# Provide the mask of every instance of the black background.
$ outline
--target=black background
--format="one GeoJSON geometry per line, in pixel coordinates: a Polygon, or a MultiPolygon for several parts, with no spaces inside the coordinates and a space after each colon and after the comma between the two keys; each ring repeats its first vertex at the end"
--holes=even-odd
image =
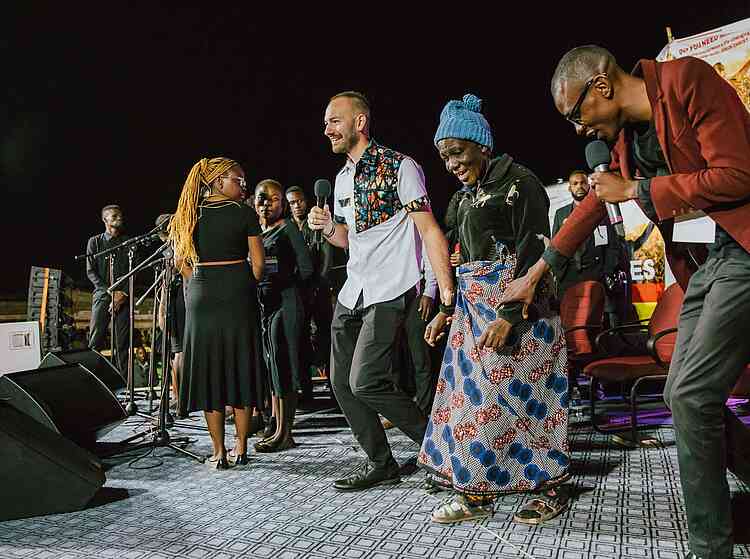
{"type": "Polygon", "coordinates": [[[310,193],[316,178],[333,178],[342,162],[322,135],[322,116],[328,97],[344,89],[364,91],[373,105],[374,135],[380,142],[412,156],[423,166],[436,213],[439,217],[458,183],[443,169],[431,141],[444,103],[471,91],[484,99],[484,111],[493,128],[496,153],[508,152],[548,183],[585,164],[584,143],[555,111],[549,92],[549,80],[559,58],[572,47],[593,42],[609,48],[627,70],[641,57],[654,58],[666,42],[665,26],[671,25],[676,38],[690,35],[750,17],[747,1],[721,2],[582,3],[546,5],[538,2],[433,4],[409,13],[403,3],[306,4],[302,11],[293,4],[278,5],[278,11],[262,13],[257,3],[113,2],[18,2],[5,5],[2,20],[4,96],[0,105],[0,182],[2,186],[2,270],[0,292],[24,293],[31,264],[61,268],[80,282],[84,270],[71,259],[85,248],[86,238],[104,229],[98,213],[103,204],[119,203],[123,208],[131,235],[149,230],[158,214],[173,210],[188,169],[202,156],[224,155],[241,161],[251,187],[264,178],[276,178],[286,186],[298,184],[310,193]]]}

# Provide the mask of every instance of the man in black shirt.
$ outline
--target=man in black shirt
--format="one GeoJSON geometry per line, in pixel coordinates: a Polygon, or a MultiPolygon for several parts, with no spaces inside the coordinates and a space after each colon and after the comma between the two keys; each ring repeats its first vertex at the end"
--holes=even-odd
{"type": "Polygon", "coordinates": [[[309,284],[309,293],[303,297],[306,309],[305,323],[309,328],[311,319],[315,326],[315,332],[310,334],[312,349],[312,363],[324,371],[328,371],[330,362],[331,342],[331,324],[333,316],[333,305],[332,292],[335,283],[332,272],[333,265],[339,268],[345,267],[347,258],[345,251],[324,241],[318,244],[314,243],[314,233],[310,228],[307,221],[309,206],[305,193],[298,185],[287,188],[285,195],[291,210],[292,218],[299,228],[312,256],[315,272],[309,284]]]}
{"type": "MultiPolygon", "coordinates": [[[[111,360],[124,377],[127,373],[129,320],[127,304],[127,294],[119,289],[111,295],[107,291],[108,287],[120,277],[128,272],[128,256],[126,251],[119,250],[98,258],[87,258],[87,276],[94,286],[90,326],[89,347],[96,350],[104,348],[107,328],[112,313],[114,313],[114,340],[115,354],[111,360]],[[112,259],[112,266],[110,270],[110,259],[112,259]]],[[[120,244],[130,238],[124,234],[124,220],[121,208],[115,204],[103,207],[101,214],[105,227],[105,232],[89,238],[86,253],[91,255],[120,244]]]]}
{"type": "MultiPolygon", "coordinates": [[[[594,232],[577,250],[562,275],[558,279],[558,297],[562,301],[565,291],[576,284],[585,281],[596,281],[605,284],[605,276],[613,274],[621,260],[621,246],[614,230],[607,220],[603,220],[594,232]]],[[[569,190],[573,198],[573,202],[556,210],[553,227],[553,236],[557,233],[577,205],[584,200],[590,189],[586,172],[579,170],[574,170],[569,176],[569,190]]],[[[606,308],[611,326],[615,326],[617,322],[616,315],[616,304],[608,299],[606,308]]]]}

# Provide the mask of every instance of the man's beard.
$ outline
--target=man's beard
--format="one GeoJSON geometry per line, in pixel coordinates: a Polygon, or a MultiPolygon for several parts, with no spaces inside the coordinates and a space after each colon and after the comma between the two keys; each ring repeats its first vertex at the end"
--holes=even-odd
{"type": "Polygon", "coordinates": [[[356,145],[358,140],[356,128],[352,125],[351,129],[347,131],[347,135],[342,135],[342,138],[345,150],[345,153],[349,153],[356,145]]]}
{"type": "Polygon", "coordinates": [[[588,192],[586,192],[581,195],[576,195],[575,193],[571,193],[573,198],[576,202],[580,202],[584,200],[588,194],[588,192]]]}

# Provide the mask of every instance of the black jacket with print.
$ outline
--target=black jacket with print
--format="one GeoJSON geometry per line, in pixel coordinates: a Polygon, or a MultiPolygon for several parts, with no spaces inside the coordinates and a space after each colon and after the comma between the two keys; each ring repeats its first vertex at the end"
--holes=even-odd
{"type": "MultiPolygon", "coordinates": [[[[503,246],[511,253],[515,253],[517,261],[514,278],[522,276],[541,257],[550,234],[548,213],[550,204],[547,194],[540,180],[528,169],[514,162],[509,155],[505,154],[490,161],[487,172],[474,188],[466,189],[466,195],[461,199],[458,211],[458,228],[463,262],[482,260],[493,261],[502,258],[503,246]]],[[[498,316],[515,325],[522,320],[521,303],[505,304],[498,312],[498,316]]]]}

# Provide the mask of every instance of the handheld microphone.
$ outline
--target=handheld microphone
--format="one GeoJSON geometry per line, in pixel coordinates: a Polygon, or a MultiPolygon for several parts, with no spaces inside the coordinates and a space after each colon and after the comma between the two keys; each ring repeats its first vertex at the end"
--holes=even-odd
{"type": "MultiPolygon", "coordinates": [[[[591,142],[586,146],[585,153],[588,166],[595,172],[610,172],[609,166],[611,161],[611,157],[609,148],[605,142],[601,140],[596,140],[591,142]]],[[[606,203],[606,208],[610,223],[613,227],[617,235],[624,238],[625,235],[622,215],[618,203],[606,203]]]]}
{"type": "MultiPolygon", "coordinates": [[[[314,184],[314,191],[316,198],[316,203],[317,207],[322,209],[324,207],[326,199],[331,194],[331,182],[325,179],[318,179],[314,184]]],[[[322,242],[321,237],[321,230],[315,230],[313,235],[314,243],[318,245],[322,242]]]]}

